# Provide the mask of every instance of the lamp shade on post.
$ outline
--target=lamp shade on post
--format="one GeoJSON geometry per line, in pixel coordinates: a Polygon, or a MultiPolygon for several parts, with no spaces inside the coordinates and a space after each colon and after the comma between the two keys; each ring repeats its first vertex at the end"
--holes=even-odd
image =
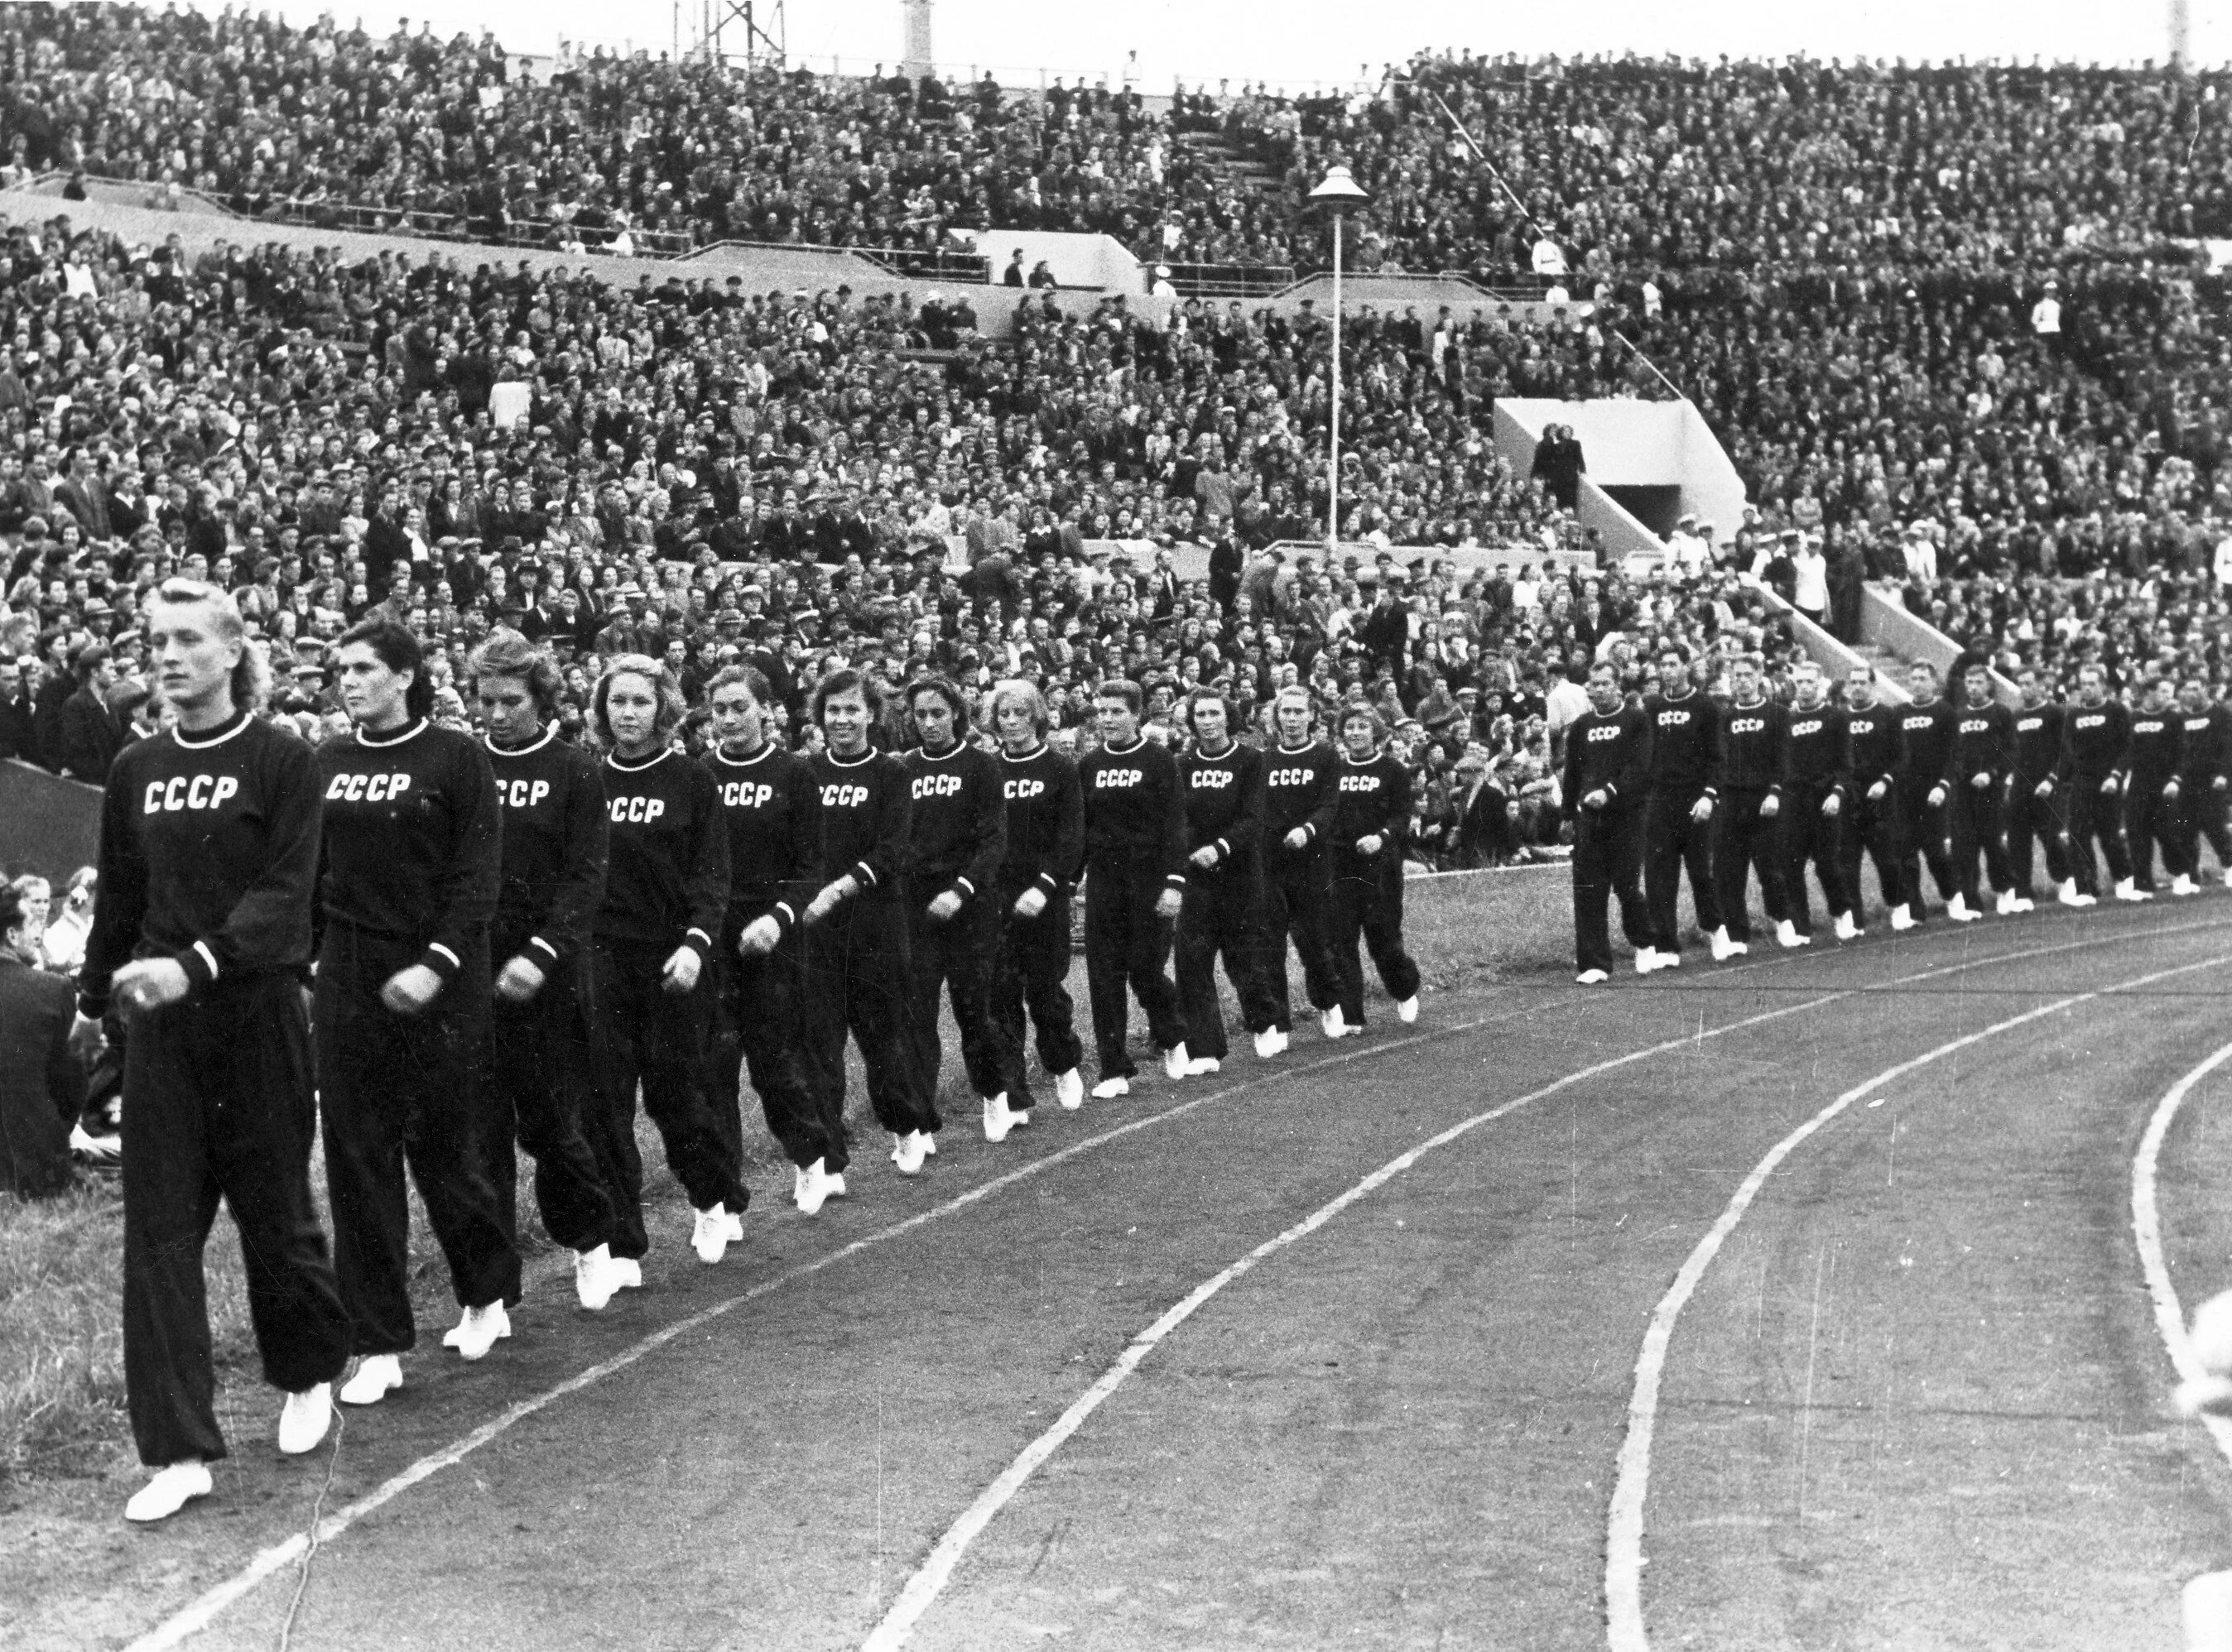
{"type": "Polygon", "coordinates": [[[1307,198],[1311,211],[1331,216],[1333,223],[1333,272],[1331,365],[1328,443],[1328,501],[1327,530],[1328,569],[1333,565],[1339,547],[1340,430],[1341,392],[1342,256],[1344,221],[1348,213],[1370,203],[1370,194],[1356,183],[1347,167],[1335,165],[1307,198]]]}

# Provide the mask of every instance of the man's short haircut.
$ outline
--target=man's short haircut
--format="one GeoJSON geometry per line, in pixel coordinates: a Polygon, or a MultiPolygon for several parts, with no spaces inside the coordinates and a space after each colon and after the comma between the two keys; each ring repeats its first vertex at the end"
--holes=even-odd
{"type": "Polygon", "coordinates": [[[1620,670],[1616,663],[1608,658],[1593,662],[1588,670],[1588,677],[1593,677],[1600,672],[1610,674],[1617,682],[1620,670]]]}
{"type": "Polygon", "coordinates": [[[179,576],[164,580],[156,589],[150,606],[201,606],[210,612],[211,633],[223,642],[239,645],[242,653],[231,673],[231,697],[236,710],[254,710],[264,703],[269,686],[269,658],[263,648],[248,638],[245,623],[234,599],[218,586],[179,576]]]}
{"type": "Polygon", "coordinates": [[[1136,716],[1141,712],[1145,697],[1139,683],[1127,678],[1110,678],[1099,684],[1094,692],[1095,699],[1114,699],[1121,702],[1131,714],[1136,716]]]}
{"type": "Polygon", "coordinates": [[[945,676],[931,674],[918,677],[909,683],[905,690],[906,708],[911,717],[918,696],[927,693],[934,695],[944,701],[951,713],[957,735],[965,734],[970,727],[970,716],[965,699],[957,684],[945,676]]]}
{"type": "Polygon", "coordinates": [[[617,654],[607,662],[592,692],[591,724],[599,739],[607,745],[614,744],[608,714],[608,699],[614,683],[623,676],[643,677],[652,686],[657,702],[655,733],[662,738],[672,735],[685,716],[687,704],[677,677],[664,663],[642,653],[617,654]]]}
{"type": "Polygon", "coordinates": [[[1941,674],[1934,664],[1926,660],[1916,660],[1910,665],[1910,675],[1915,671],[1925,671],[1934,678],[1940,677],[1941,674]]]}
{"type": "Polygon", "coordinates": [[[547,718],[555,711],[562,686],[562,678],[548,651],[509,627],[497,627],[468,656],[467,685],[476,690],[482,678],[502,677],[522,682],[534,699],[540,715],[547,718]]]}
{"type": "Polygon", "coordinates": [[[809,696],[808,720],[816,728],[823,725],[826,705],[832,697],[850,691],[859,691],[867,707],[872,722],[880,719],[886,706],[881,688],[870,676],[852,666],[840,666],[827,672],[818,681],[809,696]]]}
{"type": "Polygon", "coordinates": [[[739,684],[744,685],[755,702],[764,708],[770,704],[771,689],[765,674],[755,666],[739,664],[724,666],[706,684],[706,699],[709,705],[721,690],[739,684]]]}
{"type": "Polygon", "coordinates": [[[364,645],[392,671],[410,671],[413,679],[406,691],[405,706],[406,716],[414,719],[428,717],[433,711],[434,687],[425,666],[425,651],[418,638],[407,628],[383,613],[373,613],[361,619],[336,638],[334,653],[355,643],[364,645]]]}

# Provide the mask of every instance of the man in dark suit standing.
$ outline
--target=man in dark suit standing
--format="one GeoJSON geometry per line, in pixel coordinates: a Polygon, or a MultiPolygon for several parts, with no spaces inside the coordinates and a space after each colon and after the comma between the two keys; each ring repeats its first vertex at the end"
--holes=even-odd
{"type": "Polygon", "coordinates": [[[85,1077],[68,1043],[75,1007],[75,990],[68,978],[40,971],[29,962],[33,944],[21,894],[11,887],[0,884],[0,1186],[26,1198],[61,1192],[72,1180],[69,1135],[85,1099],[85,1077]]]}
{"type": "Polygon", "coordinates": [[[126,739],[123,725],[107,705],[107,696],[117,681],[111,654],[106,645],[95,643],[81,649],[72,662],[77,686],[61,709],[59,760],[61,771],[69,777],[94,785],[105,784],[109,767],[126,739]]]}

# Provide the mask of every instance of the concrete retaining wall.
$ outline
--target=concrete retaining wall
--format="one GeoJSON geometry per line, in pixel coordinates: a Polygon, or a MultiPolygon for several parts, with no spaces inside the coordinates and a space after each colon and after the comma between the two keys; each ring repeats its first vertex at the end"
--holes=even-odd
{"type": "MultiPolygon", "coordinates": [[[[1895,593],[1870,584],[1863,588],[1861,632],[1864,641],[1910,661],[1924,661],[1937,668],[1942,677],[1947,677],[1962,651],[1950,638],[1910,612],[1895,593]]],[[[2013,682],[1994,670],[1991,673],[1995,698],[2011,708],[2020,704],[2020,694],[2013,682]]]]}

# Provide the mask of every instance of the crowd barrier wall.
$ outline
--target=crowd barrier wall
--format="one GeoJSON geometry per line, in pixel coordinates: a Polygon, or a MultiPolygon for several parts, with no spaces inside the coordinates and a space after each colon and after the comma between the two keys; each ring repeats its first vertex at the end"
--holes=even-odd
{"type": "Polygon", "coordinates": [[[101,794],[100,789],[12,759],[0,762],[0,867],[12,873],[32,870],[58,884],[80,867],[94,863],[98,846],[101,794]]]}
{"type": "MultiPolygon", "coordinates": [[[[1896,592],[1871,585],[1863,587],[1861,628],[1864,641],[1908,660],[1927,662],[1946,677],[1963,651],[1952,639],[1909,611],[1896,592]]],[[[1990,675],[1997,701],[2012,708],[2020,705],[2020,692],[2012,681],[1994,669],[1990,675]]]]}

